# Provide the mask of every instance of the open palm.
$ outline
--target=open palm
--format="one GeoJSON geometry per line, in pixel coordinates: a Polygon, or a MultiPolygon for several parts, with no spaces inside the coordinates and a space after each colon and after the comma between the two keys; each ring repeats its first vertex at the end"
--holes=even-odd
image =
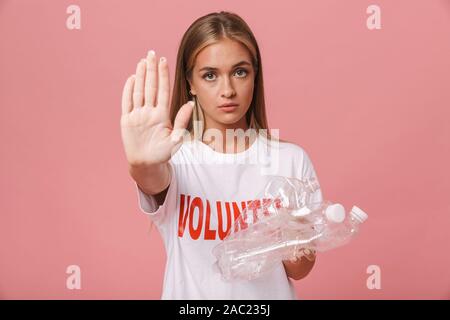
{"type": "Polygon", "coordinates": [[[132,165],[153,165],[167,162],[171,156],[181,146],[183,129],[186,129],[193,109],[193,104],[189,103],[184,104],[177,113],[174,124],[171,123],[169,109],[170,81],[167,60],[163,58],[158,62],[153,51],[149,51],[146,59],[142,59],[137,65],[136,74],[129,77],[126,82],[123,90],[122,99],[121,132],[123,144],[128,162],[132,165]]]}

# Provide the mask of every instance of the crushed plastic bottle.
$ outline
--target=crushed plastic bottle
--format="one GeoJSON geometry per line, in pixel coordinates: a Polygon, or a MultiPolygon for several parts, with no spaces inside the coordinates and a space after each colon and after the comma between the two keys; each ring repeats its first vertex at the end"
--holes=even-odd
{"type": "Polygon", "coordinates": [[[341,204],[325,201],[318,203],[312,202],[312,196],[320,187],[315,179],[302,180],[276,176],[265,187],[263,195],[279,201],[271,201],[257,213],[251,210],[244,210],[226,237],[220,244],[213,248],[213,255],[217,258],[216,267],[220,270],[223,279],[227,281],[238,280],[252,280],[270,271],[283,260],[287,260],[297,256],[298,248],[311,249],[317,251],[326,251],[346,244],[358,233],[359,227],[368,217],[366,213],[357,207],[353,207],[349,215],[345,215],[345,209],[341,204]]]}

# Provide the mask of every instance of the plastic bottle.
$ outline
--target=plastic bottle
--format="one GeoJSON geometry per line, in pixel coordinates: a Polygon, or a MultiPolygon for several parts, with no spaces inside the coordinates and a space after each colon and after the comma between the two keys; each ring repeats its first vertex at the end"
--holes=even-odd
{"type": "Polygon", "coordinates": [[[359,227],[369,216],[354,205],[349,215],[345,215],[344,206],[326,201],[321,203],[310,203],[309,207],[288,211],[280,210],[279,214],[258,222],[239,232],[230,234],[224,241],[213,249],[213,253],[217,260],[216,267],[221,271],[223,279],[227,281],[234,280],[252,280],[271,270],[282,260],[292,259],[297,248],[307,248],[319,251],[326,251],[346,244],[358,233],[359,227]]]}
{"type": "MultiPolygon", "coordinates": [[[[295,212],[297,216],[304,215],[312,211],[304,209],[308,207],[312,208],[317,206],[312,201],[315,192],[321,188],[318,182],[314,177],[302,180],[280,176],[273,176],[267,184],[259,198],[272,199],[274,201],[263,204],[256,217],[251,209],[245,210],[241,213],[238,220],[236,220],[227,237],[231,234],[246,230],[250,225],[254,225],[256,221],[265,220],[268,224],[271,219],[287,212],[295,212]]],[[[260,228],[259,225],[254,228],[260,228]]],[[[248,208],[252,207],[249,204],[248,208]]]]}
{"type": "Polygon", "coordinates": [[[317,251],[326,251],[347,244],[359,231],[360,225],[368,219],[368,215],[362,210],[356,206],[353,206],[350,212],[342,222],[334,222],[330,221],[327,224],[315,229],[316,235],[308,241],[308,245],[305,247],[309,247],[317,251]]]}
{"type": "Polygon", "coordinates": [[[321,188],[316,178],[313,177],[302,180],[280,176],[274,176],[264,188],[264,197],[276,199],[276,198],[280,199],[283,207],[291,210],[300,209],[309,204],[314,193],[321,188]]]}

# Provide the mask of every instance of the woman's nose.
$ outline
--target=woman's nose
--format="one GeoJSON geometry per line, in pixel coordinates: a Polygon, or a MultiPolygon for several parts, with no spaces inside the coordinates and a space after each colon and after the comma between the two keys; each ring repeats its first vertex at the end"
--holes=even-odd
{"type": "Polygon", "coordinates": [[[234,89],[230,80],[229,79],[225,79],[222,90],[222,96],[226,97],[230,97],[234,95],[235,93],[234,89]]]}

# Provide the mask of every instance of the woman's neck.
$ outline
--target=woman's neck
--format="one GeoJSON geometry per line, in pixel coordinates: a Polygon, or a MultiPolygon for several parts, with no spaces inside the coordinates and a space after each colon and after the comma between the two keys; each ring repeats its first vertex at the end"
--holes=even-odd
{"type": "MultiPolygon", "coordinates": [[[[257,134],[252,134],[246,131],[249,129],[244,117],[244,123],[239,124],[237,123],[229,125],[223,124],[216,126],[205,127],[202,142],[207,145],[215,151],[223,153],[238,153],[243,152],[249,148],[256,140],[257,134]]],[[[193,137],[193,132],[190,136],[193,137]]]]}

